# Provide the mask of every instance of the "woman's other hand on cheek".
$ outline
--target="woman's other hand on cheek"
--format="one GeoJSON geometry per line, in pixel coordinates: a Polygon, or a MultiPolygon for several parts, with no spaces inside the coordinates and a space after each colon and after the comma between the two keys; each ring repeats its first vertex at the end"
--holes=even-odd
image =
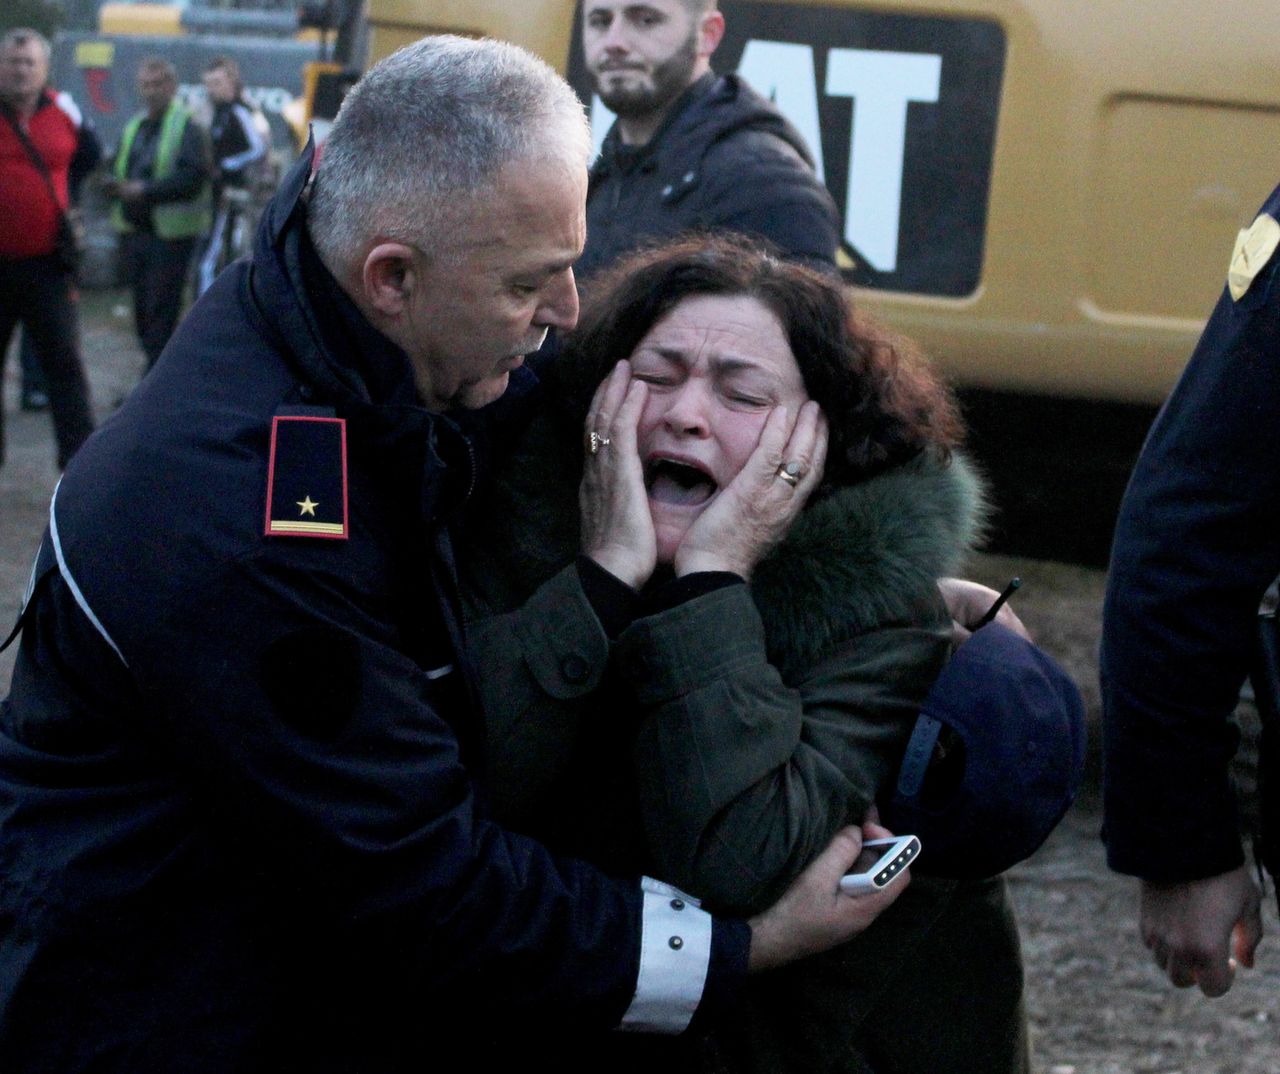
{"type": "Polygon", "coordinates": [[[805,401],[793,423],[786,407],[776,407],[767,420],[756,449],[733,481],[725,487],[692,525],[676,553],[674,566],[678,576],[699,571],[730,571],[747,579],[765,554],[783,538],[821,480],[826,454],[828,431],[826,419],[816,402],[805,401]]]}

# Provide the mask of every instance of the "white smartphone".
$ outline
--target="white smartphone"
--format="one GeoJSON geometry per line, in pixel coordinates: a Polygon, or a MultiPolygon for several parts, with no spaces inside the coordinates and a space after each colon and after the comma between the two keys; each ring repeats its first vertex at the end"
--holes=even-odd
{"type": "Polygon", "coordinates": [[[893,882],[919,855],[921,848],[920,840],[913,834],[865,841],[851,872],[842,877],[839,887],[843,893],[855,895],[869,893],[883,889],[893,882]]]}

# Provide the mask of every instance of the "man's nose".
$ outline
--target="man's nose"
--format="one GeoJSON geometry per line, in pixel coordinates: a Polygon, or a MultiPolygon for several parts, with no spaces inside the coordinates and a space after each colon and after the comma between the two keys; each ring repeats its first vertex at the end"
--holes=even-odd
{"type": "Polygon", "coordinates": [[[601,37],[601,47],[610,52],[624,52],[629,51],[630,45],[628,33],[623,19],[613,19],[601,37]]]}
{"type": "Polygon", "coordinates": [[[555,279],[545,296],[535,320],[538,325],[565,330],[571,330],[577,323],[579,311],[579,300],[572,268],[566,270],[555,279]]]}

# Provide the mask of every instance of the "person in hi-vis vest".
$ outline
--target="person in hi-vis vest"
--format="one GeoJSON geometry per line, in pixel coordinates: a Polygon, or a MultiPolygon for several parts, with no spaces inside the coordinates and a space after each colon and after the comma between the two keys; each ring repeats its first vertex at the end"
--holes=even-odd
{"type": "Polygon", "coordinates": [[[138,72],[138,92],[146,108],[126,124],[115,159],[114,176],[107,188],[117,200],[112,213],[133,294],[136,331],[150,370],[173,332],[179,316],[188,269],[196,242],[210,224],[208,136],[176,99],[178,84],[175,68],[166,60],[154,57],[143,61],[138,72]]]}

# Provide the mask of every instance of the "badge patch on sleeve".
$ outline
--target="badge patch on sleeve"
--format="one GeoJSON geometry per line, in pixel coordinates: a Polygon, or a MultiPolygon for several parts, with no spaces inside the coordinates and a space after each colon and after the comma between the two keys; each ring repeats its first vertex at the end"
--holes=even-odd
{"type": "Polygon", "coordinates": [[[347,465],[345,420],[334,417],[278,415],[273,418],[269,463],[265,535],[270,536],[298,536],[343,539],[348,538],[347,465]]]}
{"type": "Polygon", "coordinates": [[[1265,213],[1258,216],[1252,225],[1238,234],[1228,273],[1228,287],[1234,301],[1239,301],[1248,291],[1254,279],[1270,261],[1280,243],[1280,222],[1265,213]]]}

